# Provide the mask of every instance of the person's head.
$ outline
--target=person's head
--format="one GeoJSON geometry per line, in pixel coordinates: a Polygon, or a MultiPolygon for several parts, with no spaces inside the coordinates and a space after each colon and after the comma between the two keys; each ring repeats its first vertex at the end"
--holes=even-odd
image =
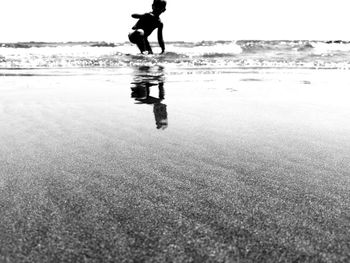
{"type": "Polygon", "coordinates": [[[162,13],[166,10],[166,6],[167,2],[164,0],[154,0],[153,4],[152,5],[152,9],[154,13],[158,14],[158,15],[162,13]]]}

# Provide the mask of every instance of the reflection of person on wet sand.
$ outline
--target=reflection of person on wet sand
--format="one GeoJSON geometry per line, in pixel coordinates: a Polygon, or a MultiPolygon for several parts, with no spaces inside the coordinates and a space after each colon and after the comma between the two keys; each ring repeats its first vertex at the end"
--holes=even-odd
{"type": "Polygon", "coordinates": [[[150,67],[143,67],[139,68],[140,72],[144,74],[139,74],[135,76],[135,81],[131,83],[132,87],[131,86],[132,92],[131,97],[135,99],[138,104],[146,104],[153,105],[153,110],[155,118],[156,124],[157,129],[166,129],[168,125],[167,113],[166,104],[161,103],[164,99],[164,87],[163,76],[150,73],[150,67]],[[156,97],[150,96],[150,91],[152,86],[158,86],[159,91],[158,98],[156,97]]]}

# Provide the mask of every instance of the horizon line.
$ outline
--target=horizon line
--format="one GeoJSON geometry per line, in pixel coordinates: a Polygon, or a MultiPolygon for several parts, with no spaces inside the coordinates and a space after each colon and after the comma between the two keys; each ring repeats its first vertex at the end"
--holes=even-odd
{"type": "MultiPolygon", "coordinates": [[[[335,43],[350,43],[350,40],[336,39],[230,39],[232,40],[226,39],[220,39],[214,40],[210,39],[206,40],[204,39],[202,40],[175,40],[165,41],[165,43],[185,43],[216,42],[227,42],[250,41],[279,41],[283,42],[283,41],[287,42],[306,41],[326,42],[335,43]]],[[[117,44],[133,44],[128,41],[119,41],[97,40],[82,40],[74,41],[76,40],[70,41],[71,40],[65,41],[41,41],[32,40],[28,41],[0,41],[0,44],[64,44],[87,43],[94,43],[117,44]]],[[[158,43],[155,41],[149,41],[152,43],[158,43]]]]}

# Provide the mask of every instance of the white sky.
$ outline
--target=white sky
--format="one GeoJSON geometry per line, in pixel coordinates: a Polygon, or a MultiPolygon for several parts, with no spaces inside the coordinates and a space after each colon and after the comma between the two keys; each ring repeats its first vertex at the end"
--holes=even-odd
{"type": "MultiPolygon", "coordinates": [[[[167,10],[161,17],[164,23],[164,41],[177,40],[189,41],[214,40],[263,39],[335,39],[350,40],[350,19],[349,10],[346,0],[216,0],[212,1],[202,0],[168,0],[167,10]]],[[[131,13],[142,13],[150,11],[153,0],[4,0],[0,0],[0,42],[27,41],[123,41],[127,41],[127,35],[133,25],[137,21],[130,17],[131,13]]],[[[151,40],[156,40],[156,34],[152,35],[151,40]]]]}

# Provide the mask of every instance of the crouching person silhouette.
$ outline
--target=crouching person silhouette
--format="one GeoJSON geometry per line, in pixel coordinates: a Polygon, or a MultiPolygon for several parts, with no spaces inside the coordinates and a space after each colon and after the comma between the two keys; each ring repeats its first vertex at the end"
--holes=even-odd
{"type": "Polygon", "coordinates": [[[165,50],[165,46],[163,38],[163,24],[161,21],[159,16],[166,10],[166,0],[154,0],[152,7],[152,12],[147,13],[143,14],[132,14],[132,17],[139,20],[132,29],[135,30],[129,34],[129,39],[132,43],[136,44],[142,54],[153,54],[152,49],[148,40],[148,38],[151,34],[157,27],[158,31],[158,42],[161,49],[161,55],[165,50]]]}

